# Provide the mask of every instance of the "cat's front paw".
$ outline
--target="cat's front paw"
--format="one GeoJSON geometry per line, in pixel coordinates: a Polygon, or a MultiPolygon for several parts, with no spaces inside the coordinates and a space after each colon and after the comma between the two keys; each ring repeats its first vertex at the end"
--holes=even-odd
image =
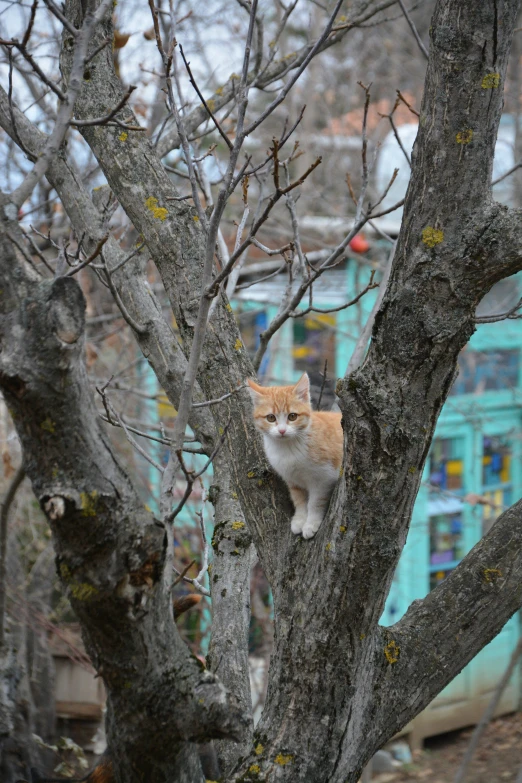
{"type": "Polygon", "coordinates": [[[306,515],[296,512],[293,517],[291,521],[291,529],[292,533],[296,535],[301,534],[306,523],[306,515]]]}
{"type": "Polygon", "coordinates": [[[304,539],[309,539],[313,537],[316,533],[320,526],[322,519],[318,523],[307,521],[305,525],[303,526],[302,531],[302,535],[304,539]]]}

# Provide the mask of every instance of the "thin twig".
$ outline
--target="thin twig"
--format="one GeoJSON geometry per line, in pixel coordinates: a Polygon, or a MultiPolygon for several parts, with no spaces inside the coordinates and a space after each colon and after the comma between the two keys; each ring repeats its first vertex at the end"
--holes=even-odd
{"type": "Polygon", "coordinates": [[[214,405],[219,403],[227,399],[235,394],[242,389],[246,388],[245,383],[233,391],[224,395],[219,398],[214,399],[207,401],[199,403],[192,403],[192,408],[200,408],[214,405]]]}
{"type": "MultiPolygon", "coordinates": [[[[277,96],[255,120],[249,125],[245,131],[245,135],[251,134],[283,101],[315,55],[329,36],[335,19],[344,0],[337,0],[334,8],[329,18],[321,35],[316,42],[311,48],[292,77],[280,91],[277,96]]],[[[282,78],[283,74],[279,76],[282,78]]]]}
{"type": "Polygon", "coordinates": [[[107,396],[104,388],[97,388],[97,390],[105,404],[106,402],[106,410],[110,411],[112,418],[117,421],[123,430],[129,442],[136,451],[161,473],[164,473],[164,468],[151,457],[138,443],[132,436],[129,428],[114,407],[107,396]]]}
{"type": "MultiPolygon", "coordinates": [[[[163,445],[170,446],[171,441],[169,439],[157,437],[144,432],[126,423],[128,430],[134,434],[138,435],[151,441],[159,443],[163,445]]],[[[111,416],[110,418],[99,411],[99,415],[102,420],[116,427],[121,427],[121,425],[118,421],[114,421],[111,416]]],[[[192,451],[189,453],[193,453],[192,451]]]]}
{"type": "Polygon", "coordinates": [[[103,254],[101,255],[103,262],[103,269],[105,273],[107,284],[120,310],[123,317],[135,332],[139,334],[146,334],[149,328],[140,324],[128,313],[128,312],[112,280],[112,270],[109,269],[104,259],[103,260],[103,254]]]}
{"type": "MultiPolygon", "coordinates": [[[[296,310],[304,294],[325,271],[336,266],[341,262],[345,250],[351,240],[371,217],[378,218],[395,210],[403,204],[405,200],[401,200],[391,207],[374,215],[364,214],[353,226],[351,230],[337,247],[327,256],[318,269],[314,269],[307,280],[303,280],[284,309],[280,309],[266,330],[260,334],[259,345],[253,360],[254,369],[258,369],[271,338],[296,310]]],[[[358,205],[363,201],[360,195],[358,205]]]]}
{"type": "MultiPolygon", "coordinates": [[[[121,111],[127,103],[131,95],[136,88],[136,85],[129,85],[124,95],[113,109],[106,115],[96,118],[84,120],[72,119],[70,121],[70,125],[81,128],[82,127],[98,126],[112,124],[110,121],[114,119],[115,115],[121,111]]],[[[128,125],[121,121],[117,121],[117,125],[131,130],[147,131],[147,128],[135,125],[128,125]]]]}
{"type": "Polygon", "coordinates": [[[185,57],[182,46],[180,44],[180,53],[184,63],[191,83],[213,122],[216,128],[226,143],[229,149],[232,151],[233,145],[210,108],[204,97],[199,89],[191,71],[190,66],[185,57]]]}
{"type": "Polygon", "coordinates": [[[249,288],[274,277],[281,273],[287,266],[286,261],[281,265],[276,270],[265,276],[249,282],[241,284],[236,286],[235,290],[237,291],[249,288]]]}
{"type": "Polygon", "coordinates": [[[175,569],[174,569],[178,576],[173,582],[172,587],[176,586],[186,575],[190,568],[195,564],[195,560],[192,560],[185,568],[182,572],[179,572],[175,569]]]}
{"type": "Polygon", "coordinates": [[[35,264],[30,256],[25,250],[23,246],[15,239],[9,231],[6,231],[6,236],[15,246],[18,249],[25,259],[30,265],[37,273],[42,274],[40,270],[36,268],[35,264]]]}
{"type": "Polygon", "coordinates": [[[24,237],[30,244],[34,252],[50,272],[54,275],[54,270],[38,247],[30,234],[24,232],[24,237]]]}
{"type": "Polygon", "coordinates": [[[371,208],[374,209],[381,204],[386,197],[396,178],[400,169],[395,168],[388,184],[378,201],[374,204],[371,205],[371,208]]]}
{"type": "Polygon", "coordinates": [[[336,307],[323,309],[314,306],[310,306],[302,311],[298,311],[294,313],[290,313],[290,317],[296,319],[304,316],[311,312],[315,312],[321,314],[327,314],[344,310],[354,305],[369,291],[380,286],[378,284],[373,282],[375,273],[375,270],[372,270],[369,281],[366,287],[350,301],[342,305],[336,307]]]}
{"type": "Polygon", "coordinates": [[[513,308],[506,312],[501,314],[488,316],[478,317],[474,319],[475,323],[493,323],[507,319],[519,318],[522,317],[521,315],[514,315],[519,311],[522,306],[522,297],[513,308]]]}
{"type": "Polygon", "coordinates": [[[242,254],[251,244],[260,227],[265,223],[269,216],[273,207],[281,197],[302,184],[305,180],[321,162],[322,158],[318,158],[308,168],[300,178],[286,187],[278,189],[268,200],[268,202],[262,214],[252,226],[248,236],[236,250],[232,253],[228,262],[218,275],[213,279],[211,284],[205,292],[207,296],[213,296],[220,282],[227,277],[237,260],[242,254]]]}
{"type": "Polygon", "coordinates": [[[421,38],[411,17],[406,8],[403,0],[398,0],[400,6],[402,11],[418,45],[419,48],[427,61],[429,58],[429,54],[421,38]]]}
{"type": "Polygon", "coordinates": [[[201,477],[211,464],[221,448],[225,440],[230,424],[230,419],[225,426],[222,434],[204,466],[196,473],[187,470],[183,460],[182,449],[178,449],[176,452],[178,463],[184,475],[187,482],[185,490],[182,498],[175,509],[166,514],[164,521],[166,525],[172,523],[182,510],[192,491],[193,486],[196,480],[201,477]]]}
{"type": "Polygon", "coordinates": [[[86,65],[90,62],[107,46],[112,43],[112,38],[107,38],[100,43],[100,44],[86,60],[84,65],[86,65]]]}
{"type": "Polygon", "coordinates": [[[395,243],[388,257],[381,281],[379,285],[379,292],[363,329],[358,339],[351,357],[349,361],[345,375],[346,378],[360,366],[366,353],[368,343],[373,327],[376,315],[380,307],[388,282],[392,266],[396,245],[395,243]]]}
{"type": "Polygon", "coordinates": [[[43,0],[48,8],[53,14],[61,23],[74,37],[78,36],[80,31],[72,25],[68,18],[64,15],[58,6],[51,0],[43,0]]]}
{"type": "Polygon", "coordinates": [[[500,182],[509,176],[517,170],[522,167],[522,161],[516,164],[502,175],[496,179],[491,183],[492,187],[500,182]]]}
{"type": "Polygon", "coordinates": [[[58,109],[56,122],[41,154],[37,159],[32,169],[22,182],[11,195],[10,199],[17,207],[21,207],[45,174],[51,160],[58,151],[65,137],[73,112],[76,99],[83,85],[83,74],[90,39],[96,26],[103,18],[112,0],[102,0],[96,12],[88,11],[81,29],[77,35],[72,67],[70,73],[67,93],[60,104],[58,109]]]}
{"type": "Polygon", "coordinates": [[[420,118],[420,113],[413,108],[403,95],[400,90],[395,91],[397,92],[398,97],[416,117],[420,118]]]}
{"type": "Polygon", "coordinates": [[[12,50],[11,46],[8,50],[9,65],[8,86],[8,98],[10,118],[14,137],[16,142],[25,155],[31,160],[35,161],[35,156],[30,153],[21,140],[19,136],[15,120],[12,96],[12,79],[13,63],[12,50]]]}
{"type": "Polygon", "coordinates": [[[21,43],[22,47],[26,47],[29,41],[30,37],[33,27],[35,19],[35,16],[38,4],[38,0],[34,0],[31,9],[29,23],[21,43]]]}
{"type": "Polygon", "coordinates": [[[407,161],[410,168],[411,168],[411,161],[410,157],[405,148],[401,139],[397,128],[395,124],[393,119],[393,115],[399,103],[399,99],[397,99],[392,110],[389,114],[383,114],[379,113],[379,116],[388,119],[393,132],[397,142],[403,154],[407,161]]]}
{"type": "Polygon", "coordinates": [[[110,234],[108,232],[105,236],[100,239],[92,253],[86,259],[76,266],[68,270],[63,276],[68,277],[73,275],[91,263],[99,256],[101,252],[103,247],[109,238],[110,234]]]}

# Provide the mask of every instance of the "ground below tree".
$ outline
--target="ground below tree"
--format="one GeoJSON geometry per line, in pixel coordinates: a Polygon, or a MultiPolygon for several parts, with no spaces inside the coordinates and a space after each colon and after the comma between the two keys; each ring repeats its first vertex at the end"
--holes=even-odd
{"type": "MultiPolygon", "coordinates": [[[[515,782],[522,765],[522,711],[491,722],[483,734],[466,776],[466,783],[504,783],[515,782]]],[[[411,783],[415,781],[430,783],[452,783],[457,769],[460,764],[471,737],[473,728],[463,729],[426,740],[424,749],[414,753],[413,763],[398,772],[375,776],[376,783],[411,783]]]]}

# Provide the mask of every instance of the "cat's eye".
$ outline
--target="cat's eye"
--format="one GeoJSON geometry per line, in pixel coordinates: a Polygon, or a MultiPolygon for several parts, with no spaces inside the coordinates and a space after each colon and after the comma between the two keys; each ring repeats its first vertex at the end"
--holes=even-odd
{"type": "Polygon", "coordinates": [[[290,421],[294,421],[297,419],[298,415],[299,414],[294,413],[290,413],[288,416],[288,420],[290,421]]]}
{"type": "Polygon", "coordinates": [[[268,414],[266,417],[267,421],[270,422],[275,422],[276,420],[276,416],[273,414],[268,414]]]}

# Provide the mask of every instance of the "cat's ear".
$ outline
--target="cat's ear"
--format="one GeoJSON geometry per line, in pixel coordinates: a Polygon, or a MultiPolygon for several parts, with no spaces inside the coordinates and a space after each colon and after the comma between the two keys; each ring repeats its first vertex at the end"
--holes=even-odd
{"type": "Polygon", "coordinates": [[[301,401],[305,403],[310,403],[310,386],[309,377],[307,373],[305,372],[294,387],[293,391],[297,398],[301,401]]]}
{"type": "Polygon", "coordinates": [[[249,378],[247,378],[246,381],[251,398],[253,403],[256,404],[262,401],[264,397],[265,389],[249,378]]]}

